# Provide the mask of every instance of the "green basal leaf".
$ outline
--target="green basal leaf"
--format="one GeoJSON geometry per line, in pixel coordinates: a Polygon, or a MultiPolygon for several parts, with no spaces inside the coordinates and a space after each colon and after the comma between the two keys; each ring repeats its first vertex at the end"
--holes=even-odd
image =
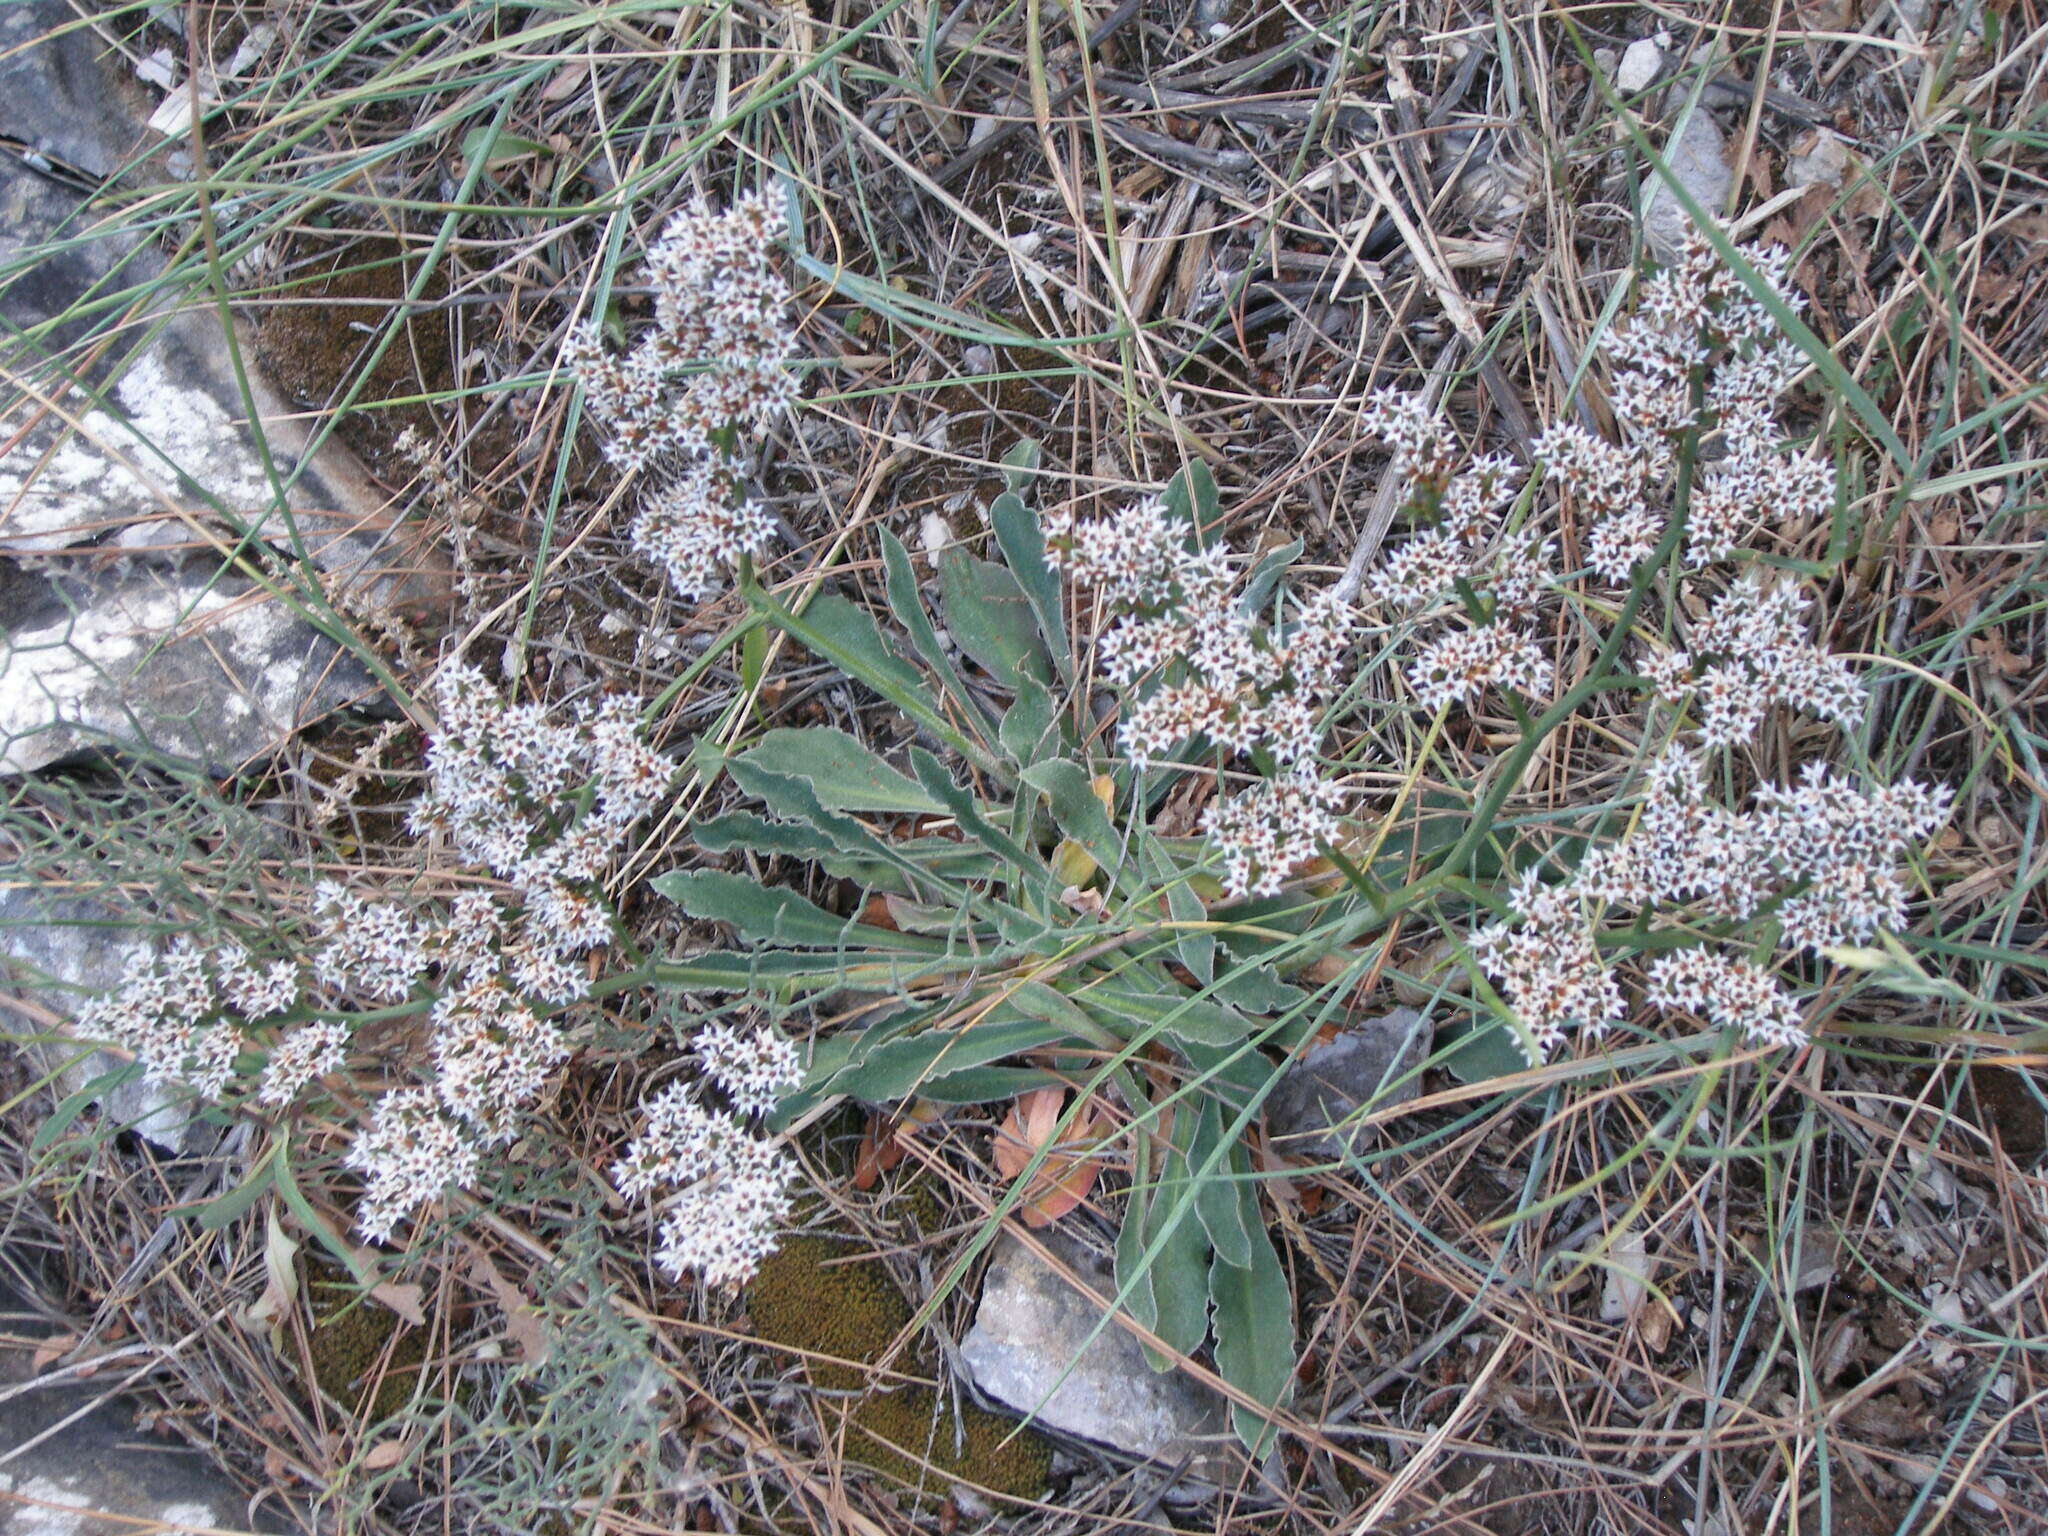
{"type": "Polygon", "coordinates": [[[281,1155],[279,1147],[275,1145],[263,1154],[240,1184],[198,1208],[196,1214],[197,1223],[203,1231],[217,1231],[238,1219],[275,1185],[276,1171],[272,1165],[281,1155]]]}
{"type": "Polygon", "coordinates": [[[906,894],[933,894],[947,890],[940,874],[960,868],[960,857],[975,852],[966,845],[954,843],[951,851],[934,858],[920,851],[929,847],[929,840],[915,839],[900,842],[885,840],[848,815],[824,807],[811,780],[771,772],[744,758],[730,759],[726,769],[738,785],[782,813],[829,835],[841,850],[874,859],[893,868],[907,883],[906,894]]]}
{"type": "MultiPolygon", "coordinates": [[[[1186,1160],[1178,1147],[1166,1150],[1162,1172],[1154,1190],[1133,1190],[1116,1246],[1116,1276],[1120,1290],[1127,1288],[1127,1305],[1133,1317],[1179,1354],[1190,1355],[1201,1346],[1209,1331],[1208,1269],[1212,1250],[1191,1202],[1184,1205],[1189,1187],[1186,1160]]],[[[1172,1369],[1174,1359],[1147,1346],[1147,1362],[1156,1370],[1172,1369]]]]}
{"type": "Polygon", "coordinates": [[[1042,459],[1042,447],[1036,439],[1024,438],[1003,455],[1001,462],[1006,490],[1012,493],[1021,492],[1035,476],[1042,459]]]}
{"type": "Polygon", "coordinates": [[[1198,460],[1189,464],[1172,478],[1162,495],[1162,500],[1168,512],[1189,522],[1191,526],[1207,530],[1217,521],[1220,509],[1220,495],[1213,476],[1205,464],[1198,460]]]}
{"type": "Polygon", "coordinates": [[[1015,576],[1001,565],[979,559],[956,545],[942,551],[937,560],[941,606],[948,629],[960,647],[1004,687],[1014,692],[1025,675],[1046,683],[1051,677],[1051,663],[1032,608],[1015,576]]]}
{"type": "MultiPolygon", "coordinates": [[[[844,851],[842,843],[815,827],[792,821],[772,821],[749,812],[735,812],[693,825],[691,839],[706,851],[720,853],[736,850],[789,857],[812,863],[830,875],[899,894],[910,894],[911,883],[895,861],[844,851]]],[[[962,881],[991,879],[997,872],[996,862],[982,850],[949,838],[924,837],[905,840],[894,845],[899,854],[932,878],[923,884],[949,885],[962,881]]]]}
{"type": "Polygon", "coordinates": [[[913,645],[968,717],[978,722],[984,733],[996,724],[983,700],[969,687],[932,624],[909,555],[895,535],[884,529],[880,535],[884,561],[886,597],[893,615],[905,626],[913,645]]]}
{"type": "MultiPolygon", "coordinates": [[[[1201,900],[1175,865],[1161,841],[1142,828],[1136,838],[1138,855],[1150,885],[1165,896],[1169,914],[1176,923],[1192,925],[1206,923],[1208,914],[1201,900]]],[[[1205,986],[1213,981],[1216,943],[1213,931],[1189,925],[1178,932],[1174,943],[1181,962],[1205,986]]]]}
{"type": "Polygon", "coordinates": [[[1225,1152],[1222,1108],[1213,1096],[1204,1096],[1194,1116],[1195,1131],[1187,1153],[1187,1164],[1196,1183],[1195,1208],[1208,1238],[1220,1260],[1242,1268],[1251,1265],[1253,1230],[1247,1223],[1239,1182],[1249,1171],[1242,1148],[1234,1145],[1225,1152]]]}
{"type": "Polygon", "coordinates": [[[745,763],[783,777],[808,780],[823,807],[866,813],[943,814],[943,807],[924,790],[847,733],[831,726],[770,729],[754,746],[727,764],[745,763]]]}
{"type": "Polygon", "coordinates": [[[1061,1026],[1035,1019],[983,1020],[959,1029],[930,1030],[889,1040],[870,1050],[831,1079],[826,1089],[874,1103],[890,1103],[915,1095],[927,1095],[927,1085],[943,1077],[994,1064],[1021,1053],[1069,1042],[1071,1034],[1061,1026]]]}
{"type": "MultiPolygon", "coordinates": [[[[1241,1266],[1225,1262],[1220,1253],[1209,1268],[1217,1373],[1229,1384],[1269,1410],[1283,1407],[1291,1396],[1297,1351],[1293,1300],[1285,1271],[1257,1212],[1255,1186],[1246,1183],[1241,1194],[1249,1209],[1246,1223],[1254,1233],[1249,1264],[1241,1266]]],[[[1233,1405],[1233,1428],[1255,1459],[1271,1448],[1275,1434],[1269,1421],[1255,1410],[1233,1405]]]]}
{"type": "Polygon", "coordinates": [[[829,913],[787,888],[764,886],[752,878],[721,871],[671,871],[650,882],[657,892],[677,902],[691,916],[730,924],[743,937],[767,945],[843,950],[901,951],[922,954],[943,954],[947,947],[927,937],[880,928],[829,913]]]}
{"type": "Polygon", "coordinates": [[[955,784],[937,758],[921,748],[913,748],[910,757],[921,788],[945,812],[953,817],[963,833],[973,838],[1003,861],[1020,870],[1042,867],[1043,863],[987,818],[979,799],[955,784]]]}
{"type": "Polygon", "coordinates": [[[924,1083],[918,1091],[920,1097],[945,1104],[976,1104],[1005,1101],[1047,1087],[1060,1086],[1067,1080],[1058,1073],[1038,1068],[989,1066],[938,1076],[924,1083]]]}
{"type": "Polygon", "coordinates": [[[1239,599],[1242,610],[1254,616],[1263,614],[1288,567],[1300,556],[1304,548],[1303,542],[1297,539],[1271,551],[1259,560],[1247,577],[1239,599]]]}
{"type": "Polygon", "coordinates": [[[1123,982],[1105,981],[1075,992],[1075,1000],[1106,1021],[1124,1038],[1138,1032],[1133,1026],[1155,1029],[1184,1045],[1225,1049],[1242,1043],[1252,1031],[1251,1023],[1241,1015],[1219,1003],[1182,993],[1141,991],[1123,982]]]}
{"type": "Polygon", "coordinates": [[[999,727],[999,743],[1005,755],[1021,769],[1030,767],[1065,745],[1057,728],[1058,706],[1050,689],[1026,674],[1021,680],[1011,707],[1004,714],[999,727]]]}
{"type": "Polygon", "coordinates": [[[1313,1000],[1310,993],[1277,979],[1269,966],[1241,961],[1224,966],[1223,975],[1215,981],[1213,995],[1219,1001],[1254,1015],[1290,1015],[1307,1006],[1313,1000]]]}
{"type": "Polygon", "coordinates": [[[1007,1004],[1023,1016],[1063,1026],[1077,1039],[1093,1039],[1101,1043],[1112,1040],[1088,1014],[1055,988],[1042,982],[1030,981],[1016,987],[1007,994],[1007,1004]]]}
{"type": "Polygon", "coordinates": [[[1446,1052],[1440,1064],[1462,1083],[1475,1084],[1528,1071],[1531,1064],[1514,1027],[1505,1020],[1494,1018],[1475,1020],[1468,1017],[1458,1023],[1448,1025],[1441,1031],[1446,1052]]]}
{"type": "Polygon", "coordinates": [[[482,156],[485,169],[494,170],[527,159],[551,157],[554,153],[553,147],[544,142],[496,131],[491,126],[479,126],[469,130],[461,141],[459,156],[466,164],[482,156]]]}
{"type": "Polygon", "coordinates": [[[1072,679],[1073,669],[1060,581],[1047,562],[1042,527],[1037,517],[1015,493],[1007,493],[995,499],[989,510],[990,522],[1009,569],[1036,618],[1037,632],[1048,649],[1061,679],[1072,679]]]}
{"type": "Polygon", "coordinates": [[[1100,800],[1095,795],[1091,775],[1082,764],[1063,758],[1037,762],[1024,770],[1023,782],[1045,794],[1053,817],[1061,832],[1085,849],[1105,871],[1118,872],[1123,862],[1123,844],[1100,800]]]}
{"type": "Polygon", "coordinates": [[[919,670],[895,651],[869,612],[835,593],[824,593],[815,598],[790,630],[799,641],[888,698],[907,695],[936,716],[939,708],[919,670]]]}

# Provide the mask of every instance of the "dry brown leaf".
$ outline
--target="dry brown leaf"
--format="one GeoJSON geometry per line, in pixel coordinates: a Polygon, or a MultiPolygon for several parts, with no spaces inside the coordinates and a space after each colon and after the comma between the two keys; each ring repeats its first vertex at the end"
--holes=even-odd
{"type": "Polygon", "coordinates": [[[1018,1179],[1040,1149],[1050,1147],[1025,1193],[1018,1212],[1029,1227],[1045,1227],[1080,1204],[1091,1189],[1101,1169],[1100,1160],[1062,1147],[1089,1142],[1097,1135],[1097,1118],[1091,1108],[1083,1111],[1071,1128],[1069,1143],[1054,1143],[1065,1097],[1063,1088],[1045,1088],[1020,1096],[997,1132],[993,1149],[993,1163],[1005,1178],[1018,1179]]]}
{"type": "Polygon", "coordinates": [[[423,1305],[423,1290],[420,1284],[383,1282],[372,1287],[369,1294],[412,1326],[424,1326],[426,1321],[423,1305]]]}
{"type": "Polygon", "coordinates": [[[470,1273],[471,1280],[486,1287],[497,1302],[505,1323],[505,1336],[523,1363],[538,1364],[545,1360],[551,1348],[538,1313],[515,1282],[505,1275],[485,1253],[480,1250],[474,1256],[470,1273]]]}
{"type": "Polygon", "coordinates": [[[79,1341],[77,1333],[65,1332],[47,1337],[38,1344],[32,1354],[32,1368],[35,1375],[40,1373],[75,1348],[79,1341]]]}

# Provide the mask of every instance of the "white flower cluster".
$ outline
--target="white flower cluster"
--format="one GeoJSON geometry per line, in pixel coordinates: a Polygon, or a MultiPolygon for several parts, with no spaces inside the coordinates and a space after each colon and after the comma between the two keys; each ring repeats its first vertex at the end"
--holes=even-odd
{"type": "Polygon", "coordinates": [[[1847,662],[1806,640],[1805,616],[1811,602],[1807,595],[1787,583],[1767,591],[1759,574],[1750,571],[1713,600],[1708,616],[1692,630],[1693,647],[1646,658],[1641,668],[1668,701],[1681,705],[1689,699],[1698,711],[1702,744],[1730,747],[1751,740],[1770,709],[1779,705],[1799,708],[1849,729],[1861,721],[1867,692],[1847,662]],[[1698,664],[1696,655],[1725,658],[1710,664],[1698,664]]]}
{"type": "Polygon", "coordinates": [[[242,951],[239,964],[225,964],[181,935],[163,953],[143,952],[129,956],[117,987],[81,1006],[75,1026],[82,1037],[109,1041],[133,1053],[152,1082],[184,1085],[206,1098],[218,1098],[232,1077],[237,1057],[249,1042],[242,1029],[225,1015],[238,999],[229,996],[229,982],[256,978],[257,992],[241,991],[239,1000],[257,1005],[243,1016],[252,1023],[288,1007],[292,998],[273,1008],[272,972],[254,972],[242,951]]]}
{"type": "Polygon", "coordinates": [[[151,1082],[183,1087],[206,1099],[220,1099],[231,1081],[242,1052],[262,1048],[249,1032],[267,1027],[278,1031],[259,1080],[258,1102],[271,1107],[285,1107],[314,1080],[342,1069],[349,1035],[345,1026],[330,1021],[291,1026],[281,1022],[301,1001],[306,987],[298,965],[285,959],[258,966],[243,945],[229,940],[208,949],[181,935],[163,951],[130,955],[117,986],[80,1007],[76,1027],[82,1037],[107,1041],[133,1053],[151,1082]]]}
{"type": "Polygon", "coordinates": [[[1868,943],[1880,928],[1897,928],[1905,923],[1908,894],[1896,863],[1907,846],[1927,839],[1947,823],[1954,796],[1949,786],[1906,781],[1862,790],[1817,762],[1805,765],[1797,786],[1764,785],[1758,788],[1757,838],[1779,875],[1788,882],[1805,882],[1805,888],[1784,900],[1778,910],[1784,946],[1820,953],[1831,948],[1868,943]]]}
{"type": "Polygon", "coordinates": [[[1520,925],[1497,922],[1479,929],[1470,944],[1483,969],[1500,984],[1506,1001],[1529,1032],[1533,1060],[1541,1060],[1563,1043],[1568,1029],[1578,1028],[1598,1038],[1626,1015],[1620,987],[1598,953],[1579,903],[1569,891],[1543,885],[1537,871],[1531,871],[1518,882],[1509,899],[1520,925]]]}
{"type": "Polygon", "coordinates": [[[630,470],[659,465],[670,471],[666,483],[642,503],[628,536],[635,550],[662,568],[681,595],[694,600],[716,587],[727,565],[766,548],[774,527],[764,508],[745,495],[739,442],[789,408],[796,394],[795,379],[787,364],[795,346],[788,318],[790,292],[769,261],[788,227],[763,193],[741,197],[720,214],[700,200],[676,213],[648,251],[648,273],[655,292],[655,327],[623,357],[610,353],[596,324],[581,325],[568,340],[563,361],[585,381],[592,412],[608,427],[607,455],[630,470]]]}
{"type": "MultiPolygon", "coordinates": [[[[1804,368],[1804,357],[1703,235],[1695,233],[1680,260],[1642,283],[1633,315],[1604,336],[1601,348],[1615,369],[1608,393],[1626,440],[1613,444],[1572,423],[1553,424],[1533,445],[1549,480],[1561,486],[1593,525],[1587,541],[1588,564],[1602,579],[1621,585],[1653,551],[1666,530],[1680,438],[1697,429],[1715,432],[1719,454],[1692,487],[1686,530],[1686,562],[1696,568],[1731,557],[1747,530],[1766,518],[1780,523],[1825,514],[1836,495],[1831,465],[1778,451],[1776,400],[1804,368]]],[[[1742,256],[1785,309],[1796,311],[1804,300],[1789,284],[1790,254],[1780,248],[1747,247],[1742,256]]]]}
{"type": "MultiPolygon", "coordinates": [[[[523,903],[523,931],[506,954],[521,989],[551,1002],[566,1002],[582,993],[571,958],[610,941],[611,915],[592,887],[621,851],[625,831],[659,804],[674,774],[673,763],[639,739],[638,700],[618,696],[559,718],[536,704],[506,706],[474,667],[450,661],[438,677],[439,729],[428,749],[430,788],[410,818],[418,833],[445,831],[463,856],[513,885],[523,903]]],[[[473,942],[484,949],[503,944],[500,933],[479,931],[473,942]]],[[[472,920],[488,928],[488,913],[476,906],[472,920]]]]}
{"type": "Polygon", "coordinates": [[[462,1125],[444,1113],[436,1094],[429,1088],[413,1087],[391,1090],[376,1101],[368,1125],[360,1129],[344,1158],[345,1164],[365,1176],[365,1193],[357,1213],[357,1228],[371,1241],[386,1241],[400,1222],[450,1187],[465,1188],[474,1185],[481,1173],[483,1147],[462,1125]]]}
{"type": "Polygon", "coordinates": [[[1210,802],[1204,828],[1224,857],[1224,882],[1233,895],[1276,893],[1291,870],[1316,856],[1317,843],[1336,835],[1338,788],[1322,778],[1315,761],[1322,737],[1320,705],[1337,689],[1354,617],[1351,607],[1322,592],[1301,604],[1284,628],[1246,610],[1227,551],[1192,547],[1188,523],[1155,498],[1085,523],[1067,509],[1046,516],[1048,563],[1094,590],[1112,616],[1100,639],[1106,675],[1129,695],[1119,729],[1118,748],[1142,771],[1198,740],[1265,770],[1247,790],[1210,802]]]}
{"type": "MultiPolygon", "coordinates": [[[[1760,785],[1752,813],[1738,813],[1708,800],[1701,759],[1683,748],[1670,750],[1652,766],[1639,824],[1626,838],[1586,853],[1575,873],[1559,887],[1537,888],[1533,874],[1518,888],[1512,904],[1522,926],[1493,923],[1473,936],[1474,954],[1546,1054],[1575,1026],[1597,1036],[1622,1016],[1619,990],[1598,959],[1581,908],[1589,902],[1648,912],[1660,906],[1687,906],[1704,917],[1746,923],[1775,901],[1781,949],[1819,954],[1840,946],[1867,943],[1880,928],[1904,925],[1909,894],[1896,866],[1906,847],[1930,836],[1947,820],[1953,792],[1911,780],[1865,790],[1819,763],[1808,764],[1796,786],[1760,785]]],[[[1650,966],[1646,1001],[1740,1029],[1753,1044],[1798,1046],[1807,1042],[1796,1001],[1772,973],[1697,945],[1662,956],[1650,966]]]]}
{"type": "Polygon", "coordinates": [[[795,1048],[768,1029],[744,1031],[723,1023],[702,1028],[693,1041],[704,1077],[725,1092],[731,1110],[705,1104],[698,1082],[673,1082],[642,1105],[643,1127],[612,1171],[626,1197],[659,1199],[663,1211],[655,1251],[656,1262],[676,1279],[692,1271],[713,1287],[745,1284],[777,1245],[779,1230],[790,1214],[797,1163],[774,1141],[757,1134],[746,1121],[771,1109],[777,1099],[802,1079],[795,1048]]]}
{"type": "Polygon", "coordinates": [[[1486,688],[1506,688],[1531,696],[1545,696],[1554,686],[1554,671],[1528,626],[1543,590],[1553,579],[1554,548],[1549,542],[1507,532],[1504,518],[1521,490],[1521,473],[1512,461],[1497,455],[1478,455],[1460,470],[1457,439],[1446,419],[1419,399],[1393,390],[1374,395],[1362,416],[1363,429],[1390,445],[1396,469],[1406,480],[1410,506],[1436,524],[1396,548],[1370,582],[1373,594],[1393,613],[1461,613],[1455,628],[1427,644],[1407,674],[1418,703],[1431,712],[1473,702],[1486,688]]]}
{"type": "Polygon", "coordinates": [[[474,1183],[482,1153],[512,1141],[521,1118],[571,1051],[561,1028],[542,1009],[574,1002],[588,992],[587,954],[612,938],[612,917],[597,884],[618,855],[628,828],[660,803],[674,765],[639,739],[636,699],[615,698],[569,714],[502,702],[477,669],[449,661],[437,678],[438,730],[428,746],[429,790],[411,814],[416,833],[446,833],[462,857],[511,885],[511,895],[466,891],[431,921],[391,901],[371,901],[328,882],[318,891],[325,932],[317,968],[329,982],[385,1001],[408,997],[417,983],[432,975],[429,1048],[435,1071],[430,1084],[385,1095],[346,1160],[366,1178],[360,1228],[372,1240],[388,1239],[396,1222],[449,1187],[474,1183]]]}
{"type": "MultiPolygon", "coordinates": [[[[1912,782],[1866,790],[1811,763],[1796,786],[1763,785],[1747,814],[1712,803],[1695,747],[1678,746],[1653,761],[1638,825],[1622,840],[1588,850],[1574,875],[1548,888],[1533,871],[1514,889],[1511,919],[1480,928],[1471,948],[1543,1054],[1576,1029],[1598,1036],[1626,1016],[1622,988],[1594,940],[1594,910],[1681,908],[1705,919],[1747,924],[1774,909],[1782,948],[1819,954],[1905,923],[1908,893],[1896,867],[1903,850],[1944,822],[1949,792],[1912,782]]],[[[1590,569],[1612,584],[1646,579],[1641,566],[1669,533],[1674,507],[1686,506],[1684,561],[1693,572],[1728,558],[1755,524],[1822,517],[1833,503],[1836,481],[1829,465],[1780,451],[1775,402],[1804,366],[1802,357],[1703,237],[1676,264],[1642,283],[1634,311],[1602,343],[1614,371],[1609,392],[1623,440],[1610,443],[1569,422],[1546,429],[1533,445],[1546,477],[1591,526],[1586,543],[1590,569]]],[[[1373,583],[1374,596],[1395,613],[1462,607],[1470,625],[1430,644],[1409,671],[1417,702],[1432,710],[1470,701],[1490,685],[1542,693],[1553,670],[1526,627],[1542,590],[1551,549],[1523,532],[1509,533],[1503,513],[1517,499],[1513,468],[1492,457],[1461,462],[1449,424],[1416,399],[1384,394],[1365,419],[1409,481],[1411,509],[1432,525],[1392,552],[1373,583]]],[[[1698,603],[1685,648],[1655,652],[1638,665],[1660,699],[1690,715],[1698,748],[1730,749],[1752,741],[1773,708],[1794,708],[1849,729],[1862,720],[1867,691],[1850,665],[1808,638],[1808,595],[1749,571],[1698,603]]],[[[1664,954],[1649,966],[1644,996],[1652,1006],[1686,1011],[1768,1046],[1805,1043],[1798,1001],[1774,972],[1698,944],[1664,954]]],[[[1784,252],[1750,250],[1745,257],[1784,306],[1797,308],[1784,252]]]]}
{"type": "Polygon", "coordinates": [[[1650,964],[1646,999],[1655,1006],[1694,1013],[1721,1029],[1740,1029],[1750,1043],[1770,1047],[1801,1047],[1809,1042],[1798,1004],[1776,976],[1751,962],[1700,948],[1688,948],[1660,956],[1650,964]]]}

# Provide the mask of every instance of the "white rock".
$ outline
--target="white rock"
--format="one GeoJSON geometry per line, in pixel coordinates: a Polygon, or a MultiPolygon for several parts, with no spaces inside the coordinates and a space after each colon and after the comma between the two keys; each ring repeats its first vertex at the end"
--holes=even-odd
{"type": "Polygon", "coordinates": [[[134,560],[98,573],[65,575],[45,581],[18,575],[0,591],[0,775],[29,772],[90,751],[129,750],[183,760],[214,773],[229,773],[273,749],[301,724],[370,691],[368,670],[243,577],[223,575],[194,560],[166,569],[134,560]]]}
{"type": "MultiPolygon", "coordinates": [[[[1691,108],[1679,130],[1666,142],[1662,152],[1672,176],[1709,216],[1719,216],[1733,183],[1733,172],[1725,157],[1725,137],[1705,106],[1691,108]]],[[[1671,261],[1681,253],[1693,225],[1692,217],[1674,195],[1662,175],[1653,170],[1644,181],[1642,217],[1646,239],[1659,261],[1671,261]]]]}
{"type": "Polygon", "coordinates": [[[1644,37],[1631,42],[1621,56],[1614,78],[1614,84],[1620,92],[1631,94],[1641,91],[1656,80],[1662,68],[1665,52],[1655,37],[1644,37]]]}
{"type": "Polygon", "coordinates": [[[1618,1322],[1634,1318],[1646,1299],[1654,1267],[1648,1253],[1647,1239],[1640,1229],[1632,1227],[1609,1246],[1599,1315],[1603,1321],[1618,1322]]]}
{"type": "MultiPolygon", "coordinates": [[[[1229,1464],[1222,1449],[1228,1438],[1224,1399],[1183,1373],[1153,1371],[1138,1340],[1112,1320],[1084,1345],[1103,1317],[1100,1308],[1015,1237],[1007,1233],[995,1245],[974,1327],[962,1343],[961,1355],[981,1392],[1056,1429],[1147,1459],[1173,1463],[1188,1455],[1196,1474],[1216,1478],[1229,1464]]],[[[1072,1241],[1050,1232],[1040,1239],[1100,1295],[1113,1296],[1117,1287],[1107,1262],[1072,1241]]]]}
{"type": "Polygon", "coordinates": [[[1849,166],[1849,152],[1844,140],[1830,130],[1822,128],[1811,134],[1811,143],[1801,143],[1788,158],[1785,167],[1785,182],[1788,187],[1801,187],[1818,185],[1841,186],[1849,166]]]}
{"type": "MultiPolygon", "coordinates": [[[[67,1018],[85,998],[116,985],[129,958],[151,948],[148,938],[114,911],[87,900],[52,895],[25,883],[0,892],[0,993],[9,989],[43,1009],[67,1018]]],[[[174,1155],[187,1151],[195,1108],[188,1094],[177,1094],[144,1079],[122,1083],[99,1103],[107,1117],[174,1155]]],[[[57,1094],[66,1097],[118,1068],[119,1059],[103,1051],[86,1051],[61,1031],[53,1038],[24,1039],[22,1047],[44,1072],[53,1073],[57,1094]]]]}

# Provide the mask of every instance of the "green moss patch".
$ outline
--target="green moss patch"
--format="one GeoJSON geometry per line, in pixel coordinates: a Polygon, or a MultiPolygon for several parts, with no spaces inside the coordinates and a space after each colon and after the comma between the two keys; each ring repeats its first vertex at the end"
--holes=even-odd
{"type": "Polygon", "coordinates": [[[853,1259],[855,1249],[822,1236],[789,1237],[763,1267],[747,1297],[757,1335],[768,1342],[833,1358],[806,1362],[812,1381],[822,1389],[864,1393],[848,1409],[844,1446],[848,1457],[911,1487],[956,1479],[1014,1497],[1031,1497],[1046,1488],[1050,1469],[1050,1445],[1043,1437],[1002,1416],[963,1403],[955,1410],[929,1387],[879,1380],[856,1364],[874,1366],[912,1319],[912,1308],[878,1262],[853,1259]]]}

